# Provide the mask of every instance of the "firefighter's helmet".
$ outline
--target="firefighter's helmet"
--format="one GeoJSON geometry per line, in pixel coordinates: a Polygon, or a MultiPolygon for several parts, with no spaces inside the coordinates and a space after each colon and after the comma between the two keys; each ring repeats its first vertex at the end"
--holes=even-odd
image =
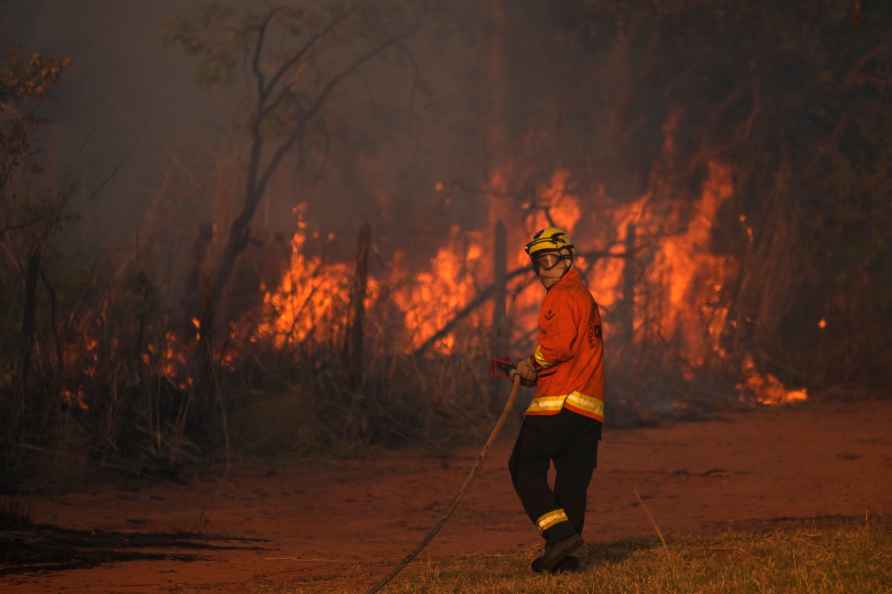
{"type": "Polygon", "coordinates": [[[557,227],[547,227],[536,232],[533,236],[530,242],[526,244],[525,249],[526,253],[532,258],[539,252],[548,251],[559,251],[565,248],[573,250],[574,246],[567,232],[557,227]]]}
{"type": "Polygon", "coordinates": [[[526,244],[525,249],[535,268],[548,270],[564,259],[572,261],[574,250],[574,246],[567,232],[557,227],[547,227],[536,232],[530,242],[526,244]]]}

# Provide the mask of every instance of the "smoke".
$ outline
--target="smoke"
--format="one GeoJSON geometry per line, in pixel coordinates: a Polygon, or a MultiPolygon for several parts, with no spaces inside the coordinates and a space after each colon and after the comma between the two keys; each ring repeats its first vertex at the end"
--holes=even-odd
{"type": "MultiPolygon", "coordinates": [[[[594,119],[608,120],[590,98],[597,95],[598,73],[591,70],[578,43],[558,26],[568,17],[538,3],[506,4],[500,89],[487,56],[495,42],[491,8],[470,2],[432,17],[430,24],[408,45],[411,53],[397,69],[386,63],[375,64],[348,82],[331,105],[325,163],[300,170],[295,162],[272,195],[264,223],[283,221],[292,206],[301,201],[317,202],[320,223],[339,232],[356,228],[361,219],[377,222],[383,237],[396,244],[415,245],[418,238],[445,239],[452,224],[470,228],[485,222],[482,186],[492,161],[510,152],[513,160],[534,163],[537,174],[549,176],[558,162],[590,170],[604,150],[591,150],[604,140],[585,137],[594,119]],[[504,147],[487,146],[486,137],[494,127],[504,130],[504,147]],[[435,192],[439,180],[461,181],[452,193],[435,192]]],[[[71,56],[75,64],[46,114],[54,124],[52,150],[58,152],[60,163],[89,182],[99,180],[120,164],[121,170],[96,200],[79,206],[92,229],[103,229],[94,239],[115,243],[129,240],[166,176],[177,175],[178,185],[193,184],[189,191],[210,193],[213,165],[228,157],[243,157],[237,127],[249,86],[208,89],[195,82],[196,63],[177,48],[165,44],[163,38],[174,19],[189,14],[201,2],[168,0],[146,3],[124,3],[111,0],[86,0],[75,3],[36,1],[9,6],[4,25],[9,43],[26,49],[71,56]]],[[[207,215],[213,196],[189,197],[207,215]]],[[[523,195],[523,186],[511,189],[523,195]]]]}
{"type": "Polygon", "coordinates": [[[83,218],[81,228],[86,240],[107,248],[131,243],[153,195],[158,191],[165,173],[178,159],[185,160],[189,168],[207,167],[207,159],[200,159],[220,137],[220,119],[226,101],[208,94],[195,83],[191,65],[173,48],[164,47],[162,33],[168,19],[187,3],[168,0],[146,3],[117,2],[113,0],[87,0],[80,2],[37,1],[10,5],[4,25],[7,44],[24,50],[71,57],[73,64],[51,100],[42,109],[49,122],[47,149],[61,176],[72,176],[82,182],[81,200],[74,205],[83,218]],[[98,193],[93,191],[117,169],[117,173],[98,193]]]}

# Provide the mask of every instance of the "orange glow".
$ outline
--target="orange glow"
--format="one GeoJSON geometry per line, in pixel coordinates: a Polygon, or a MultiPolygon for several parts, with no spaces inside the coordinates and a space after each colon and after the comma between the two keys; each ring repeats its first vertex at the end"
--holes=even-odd
{"type": "Polygon", "coordinates": [[[751,356],[747,355],[744,360],[742,371],[743,381],[737,385],[738,390],[753,395],[760,404],[770,406],[805,401],[808,397],[807,390],[803,389],[793,390],[787,390],[775,376],[769,373],[759,373],[751,356]]]}
{"type": "Polygon", "coordinates": [[[89,410],[89,407],[86,401],[84,391],[82,387],[78,387],[75,391],[65,388],[62,391],[62,395],[63,401],[67,406],[85,411],[89,410]]]}
{"type": "MultiPolygon", "coordinates": [[[[414,281],[393,294],[394,301],[403,314],[404,324],[410,340],[410,350],[419,347],[450,321],[454,314],[471,300],[477,293],[475,278],[481,272],[483,249],[479,238],[472,233],[464,233],[457,227],[453,227],[448,245],[441,247],[431,261],[429,269],[415,275],[414,281]]],[[[435,350],[444,354],[452,353],[456,345],[455,334],[448,334],[434,345],[435,350]]],[[[400,266],[401,258],[397,257],[394,268],[395,280],[405,278],[406,273],[400,266]]]]}
{"type": "MultiPolygon", "coordinates": [[[[734,193],[731,168],[713,161],[709,166],[708,175],[701,194],[686,218],[679,211],[669,216],[679,220],[687,220],[688,224],[677,232],[658,240],[645,270],[637,271],[645,281],[648,297],[635,296],[634,324],[636,328],[678,346],[690,368],[684,372],[687,379],[693,379],[695,369],[703,367],[711,358],[726,359],[727,353],[720,343],[728,321],[728,307],[722,291],[737,273],[737,261],[729,256],[718,256],[711,253],[709,244],[713,231],[713,223],[720,208],[734,193]]],[[[589,274],[589,287],[600,304],[608,310],[624,302],[623,288],[626,260],[605,258],[597,261],[589,274]]],[[[807,400],[806,390],[786,390],[780,381],[771,374],[759,374],[749,355],[741,373],[744,379],[738,387],[755,395],[757,401],[764,405],[807,400]]],[[[642,235],[659,233],[659,221],[655,221],[646,208],[650,195],[646,194],[636,201],[618,208],[612,215],[618,243],[625,243],[628,225],[635,224],[642,235]]],[[[640,330],[636,332],[635,340],[646,339],[640,330]]],[[[740,223],[747,225],[746,215],[739,215],[740,223]]],[[[746,225],[747,236],[752,239],[752,229],[746,225]]],[[[609,323],[605,323],[608,336],[612,333],[609,323]]],[[[673,149],[670,142],[664,149],[673,149]]]]}
{"type": "Polygon", "coordinates": [[[696,366],[703,365],[710,353],[715,353],[727,313],[727,307],[715,305],[722,302],[716,298],[721,292],[724,284],[736,271],[736,263],[730,258],[710,254],[709,247],[713,224],[719,208],[733,193],[730,168],[712,162],[709,167],[709,175],[700,198],[694,206],[686,232],[663,239],[654,262],[646,273],[648,280],[656,285],[664,284],[668,288],[659,307],[665,314],[660,320],[660,332],[667,337],[679,336],[683,344],[682,349],[691,363],[696,366]]]}
{"type": "MultiPolygon", "coordinates": [[[[664,236],[653,245],[653,256],[644,270],[639,272],[646,282],[648,289],[647,300],[635,299],[635,327],[647,324],[647,332],[678,344],[689,364],[694,367],[702,367],[712,355],[724,356],[719,341],[726,322],[727,310],[720,297],[724,286],[736,272],[736,263],[732,258],[713,255],[709,248],[714,221],[719,208],[733,193],[730,167],[717,163],[710,163],[702,193],[685,218],[680,204],[670,218],[689,222],[677,232],[664,236]]],[[[618,258],[598,259],[589,276],[589,287],[600,303],[608,309],[624,301],[623,288],[626,261],[618,258]]],[[[655,220],[646,208],[651,196],[646,194],[636,201],[617,209],[613,217],[619,243],[625,242],[629,224],[635,224],[642,235],[659,235],[662,220],[655,220]]]]}
{"type": "MultiPolygon", "coordinates": [[[[622,293],[623,277],[625,270],[625,260],[618,258],[602,258],[597,260],[589,276],[589,287],[599,304],[609,309],[625,297],[622,293]]],[[[617,232],[617,241],[626,242],[629,224],[640,224],[644,217],[645,207],[650,197],[648,193],[637,200],[616,210],[613,214],[613,225],[617,232]]],[[[624,250],[618,249],[616,251],[621,252],[624,250]]],[[[598,245],[593,247],[604,247],[598,245]]],[[[579,243],[579,239],[575,240],[579,243]]]]}
{"type": "MultiPolygon", "coordinates": [[[[729,292],[740,269],[736,257],[711,253],[717,216],[735,192],[732,167],[716,160],[706,165],[706,177],[695,200],[666,198],[659,183],[635,201],[617,206],[602,188],[583,198],[575,193],[571,170],[558,167],[523,205],[512,178],[520,175],[518,163],[503,162],[490,169],[487,189],[487,219],[484,230],[463,230],[456,226],[426,265],[410,270],[405,252],[395,251],[386,280],[370,278],[366,307],[374,305],[386,282],[390,304],[397,308],[404,342],[393,344],[393,349],[410,352],[429,341],[492,281],[492,246],[488,234],[498,220],[506,224],[510,268],[529,266],[528,258],[522,248],[534,230],[553,224],[569,231],[580,254],[610,249],[612,254],[622,255],[630,224],[638,229],[634,254],[636,295],[625,296],[626,259],[615,257],[598,258],[586,272],[590,289],[607,313],[606,330],[609,337],[612,309],[631,304],[635,342],[659,341],[684,359],[684,373],[692,380],[698,370],[730,358],[721,342],[729,325],[729,292]]],[[[294,209],[299,222],[292,240],[290,264],[275,288],[263,288],[263,318],[248,342],[269,338],[277,348],[307,339],[334,341],[344,333],[354,272],[352,263],[326,262],[306,254],[307,237],[318,237],[320,232],[307,229],[305,204],[294,209]]],[[[527,342],[534,334],[537,312],[544,290],[529,274],[510,281],[508,310],[514,336],[527,342]]],[[[807,399],[805,390],[787,390],[773,374],[759,374],[751,357],[747,357],[739,388],[753,394],[763,405],[807,399]]],[[[663,155],[669,163],[676,150],[675,136],[681,115],[674,111],[664,122],[663,155]]],[[[465,347],[461,332],[446,333],[432,348],[440,354],[451,354],[465,347]]],[[[482,306],[462,323],[465,328],[483,328],[490,323],[491,310],[482,306]]],[[[736,216],[750,242],[754,232],[745,213],[736,216]]],[[[440,179],[433,184],[435,192],[443,192],[447,185],[440,179]]],[[[586,269],[587,261],[579,257],[576,265],[586,269]]]]}
{"type": "Polygon", "coordinates": [[[823,330],[826,329],[827,325],[828,325],[826,319],[822,318],[823,319],[819,320],[818,325],[819,329],[823,330]]]}
{"type": "Polygon", "coordinates": [[[163,342],[160,347],[153,343],[149,343],[146,347],[146,351],[141,354],[141,360],[145,366],[153,370],[159,375],[181,390],[185,390],[191,387],[194,381],[188,371],[188,364],[193,352],[191,345],[182,345],[174,331],[166,331],[163,337],[163,342]]]}
{"type": "MultiPolygon", "coordinates": [[[[548,210],[555,225],[565,230],[572,236],[575,227],[581,217],[578,197],[568,193],[567,184],[570,173],[565,169],[558,169],[552,176],[548,184],[538,189],[540,203],[548,210]]],[[[539,212],[534,219],[533,228],[539,229],[550,225],[544,213],[539,212]]]]}
{"type": "MultiPolygon", "coordinates": [[[[263,286],[263,319],[255,331],[259,337],[271,338],[277,347],[296,344],[304,340],[312,333],[315,339],[324,341],[335,339],[343,328],[343,314],[348,306],[353,272],[351,267],[344,263],[323,263],[320,258],[304,256],[307,233],[305,218],[306,204],[302,203],[293,210],[297,216],[297,230],[291,240],[291,255],[289,267],[274,290],[267,290],[263,286]]],[[[367,305],[372,303],[377,292],[377,283],[370,277],[368,290],[367,305]]],[[[328,234],[329,239],[334,240],[334,234],[328,234]]]]}

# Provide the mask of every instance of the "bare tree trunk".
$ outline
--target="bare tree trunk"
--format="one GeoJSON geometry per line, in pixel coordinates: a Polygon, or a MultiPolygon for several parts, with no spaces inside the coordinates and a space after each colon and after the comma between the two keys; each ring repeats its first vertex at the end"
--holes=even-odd
{"type": "Polygon", "coordinates": [[[365,301],[367,292],[368,274],[368,258],[370,250],[371,232],[369,223],[364,223],[360,229],[358,239],[353,290],[351,296],[351,318],[345,343],[345,356],[349,370],[351,386],[355,388],[362,384],[363,370],[363,356],[365,301]]]}
{"type": "Polygon", "coordinates": [[[198,352],[197,378],[202,400],[213,398],[214,348],[220,311],[225,293],[239,257],[250,243],[251,224],[259,204],[265,195],[271,180],[279,169],[284,159],[305,137],[311,123],[316,119],[331,95],[342,82],[385,51],[413,35],[418,28],[417,24],[367,49],[350,60],[348,64],[330,76],[311,100],[288,116],[292,118],[282,136],[275,138],[264,126],[293,92],[293,80],[286,75],[302,62],[318,43],[332,34],[354,12],[353,8],[335,14],[327,24],[275,68],[268,70],[263,65],[263,56],[266,48],[268,27],[281,11],[277,8],[270,8],[257,31],[257,38],[254,44],[251,68],[256,80],[256,95],[249,123],[250,145],[241,210],[229,229],[222,256],[203,300],[201,317],[202,347],[198,352]]]}
{"type": "Polygon", "coordinates": [[[630,346],[634,339],[635,299],[636,261],[635,257],[637,229],[634,223],[629,223],[626,230],[625,249],[625,260],[623,280],[623,301],[621,315],[621,333],[630,346]]]}
{"type": "Polygon", "coordinates": [[[32,360],[34,341],[36,312],[37,306],[36,300],[37,296],[37,282],[39,278],[41,256],[39,250],[35,250],[30,255],[27,262],[25,273],[25,279],[22,322],[22,346],[19,377],[22,401],[20,410],[24,411],[32,360]]]}
{"type": "Polygon", "coordinates": [[[744,258],[732,311],[735,322],[732,346],[735,353],[749,352],[757,356],[773,351],[778,352],[776,338],[781,320],[789,311],[792,304],[792,294],[797,278],[798,253],[791,251],[791,246],[801,245],[798,238],[799,215],[791,204],[788,195],[788,188],[793,175],[789,157],[783,160],[775,174],[775,186],[772,196],[768,199],[761,217],[761,225],[744,258]]]}
{"type": "MultiPolygon", "coordinates": [[[[508,332],[506,316],[507,281],[507,270],[506,266],[507,254],[506,228],[502,221],[497,221],[494,227],[493,274],[494,287],[492,324],[491,333],[491,354],[496,357],[503,356],[508,353],[508,332]]],[[[501,378],[495,377],[490,383],[490,392],[489,407],[491,412],[498,412],[499,408],[501,378]]]]}

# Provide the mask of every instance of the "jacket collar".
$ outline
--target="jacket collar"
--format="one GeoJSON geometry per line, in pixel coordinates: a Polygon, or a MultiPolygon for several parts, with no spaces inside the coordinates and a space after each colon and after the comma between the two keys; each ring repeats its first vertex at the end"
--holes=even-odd
{"type": "Polygon", "coordinates": [[[574,265],[547,291],[549,291],[557,287],[561,287],[566,288],[572,285],[577,285],[581,284],[581,275],[574,265]]]}

